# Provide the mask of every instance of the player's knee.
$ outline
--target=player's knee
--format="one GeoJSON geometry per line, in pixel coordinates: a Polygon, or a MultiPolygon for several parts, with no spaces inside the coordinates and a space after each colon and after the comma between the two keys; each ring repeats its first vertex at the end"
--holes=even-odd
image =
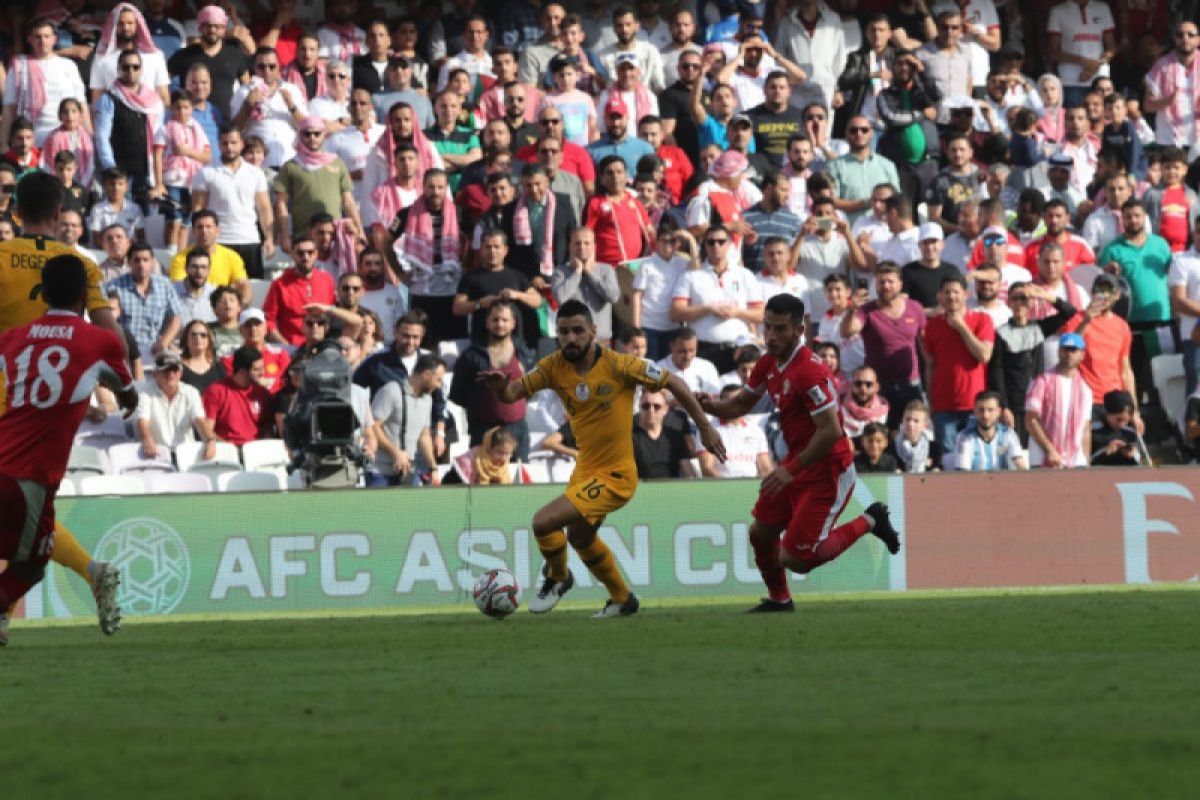
{"type": "Polygon", "coordinates": [[[532,522],[532,527],[535,537],[542,537],[552,533],[560,527],[549,513],[543,509],[535,513],[532,522]]]}
{"type": "Polygon", "coordinates": [[[597,534],[595,530],[588,527],[581,527],[573,526],[568,529],[567,533],[569,542],[573,549],[578,550],[585,549],[594,543],[597,534]]]}
{"type": "Polygon", "coordinates": [[[780,549],[780,563],[787,569],[800,574],[806,574],[812,570],[816,565],[806,558],[796,556],[785,549],[780,549]]]}
{"type": "Polygon", "coordinates": [[[751,540],[756,543],[771,543],[779,538],[779,533],[768,528],[757,522],[753,522],[749,528],[748,535],[751,540]]]}

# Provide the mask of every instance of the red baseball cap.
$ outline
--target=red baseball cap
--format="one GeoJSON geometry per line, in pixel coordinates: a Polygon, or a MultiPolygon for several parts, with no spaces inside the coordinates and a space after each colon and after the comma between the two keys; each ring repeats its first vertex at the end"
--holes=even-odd
{"type": "Polygon", "coordinates": [[[620,91],[611,93],[604,107],[604,116],[606,117],[617,114],[623,117],[628,117],[628,109],[620,91]]]}

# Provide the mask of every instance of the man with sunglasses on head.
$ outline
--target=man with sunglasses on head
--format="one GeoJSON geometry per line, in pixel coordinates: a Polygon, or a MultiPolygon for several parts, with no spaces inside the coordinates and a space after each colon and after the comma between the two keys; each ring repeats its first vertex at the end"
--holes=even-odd
{"type": "Polygon", "coordinates": [[[331,275],[323,270],[316,269],[317,257],[317,245],[308,235],[295,238],[291,252],[294,264],[272,283],[263,306],[270,341],[293,346],[299,346],[305,339],[303,321],[306,316],[306,308],[313,303],[333,305],[336,300],[334,281],[331,275]]]}

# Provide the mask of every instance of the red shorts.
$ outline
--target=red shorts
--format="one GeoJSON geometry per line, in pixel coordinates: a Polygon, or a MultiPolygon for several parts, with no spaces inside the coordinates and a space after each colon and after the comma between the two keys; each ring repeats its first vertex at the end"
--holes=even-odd
{"type": "Polygon", "coordinates": [[[53,546],[55,521],[54,512],[54,490],[41,484],[30,481],[22,481],[0,474],[0,559],[37,565],[45,565],[49,559],[53,546]]]}
{"type": "Polygon", "coordinates": [[[752,511],[753,518],[761,524],[773,529],[785,529],[781,545],[793,557],[802,558],[809,554],[832,530],[853,494],[857,478],[855,467],[851,464],[842,472],[831,470],[825,474],[793,482],[784,490],[772,495],[761,494],[752,511]]]}

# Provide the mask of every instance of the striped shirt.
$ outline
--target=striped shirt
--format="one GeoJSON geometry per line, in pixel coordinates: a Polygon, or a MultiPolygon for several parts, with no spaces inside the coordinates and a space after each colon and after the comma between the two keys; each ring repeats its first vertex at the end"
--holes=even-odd
{"type": "Polygon", "coordinates": [[[762,253],[765,240],[775,236],[784,237],[788,242],[789,247],[800,231],[802,220],[795,214],[786,208],[768,212],[760,203],[743,212],[743,220],[758,234],[754,244],[743,243],[743,265],[756,274],[762,271],[762,253]]]}
{"type": "MultiPolygon", "coordinates": [[[[1084,451],[1084,435],[1091,423],[1091,409],[1093,397],[1090,389],[1076,370],[1072,376],[1062,375],[1056,371],[1047,371],[1036,377],[1027,392],[1024,408],[1037,414],[1040,425],[1054,448],[1058,452],[1064,467],[1088,466],[1089,454],[1084,451]]],[[[1046,455],[1034,438],[1030,436],[1029,447],[1029,466],[1042,466],[1046,455]]]]}
{"type": "Polygon", "coordinates": [[[1025,455],[1015,431],[998,422],[993,438],[986,442],[980,435],[973,419],[957,436],[955,446],[955,464],[957,469],[963,471],[989,471],[1021,468],[1014,462],[1025,455]]]}

